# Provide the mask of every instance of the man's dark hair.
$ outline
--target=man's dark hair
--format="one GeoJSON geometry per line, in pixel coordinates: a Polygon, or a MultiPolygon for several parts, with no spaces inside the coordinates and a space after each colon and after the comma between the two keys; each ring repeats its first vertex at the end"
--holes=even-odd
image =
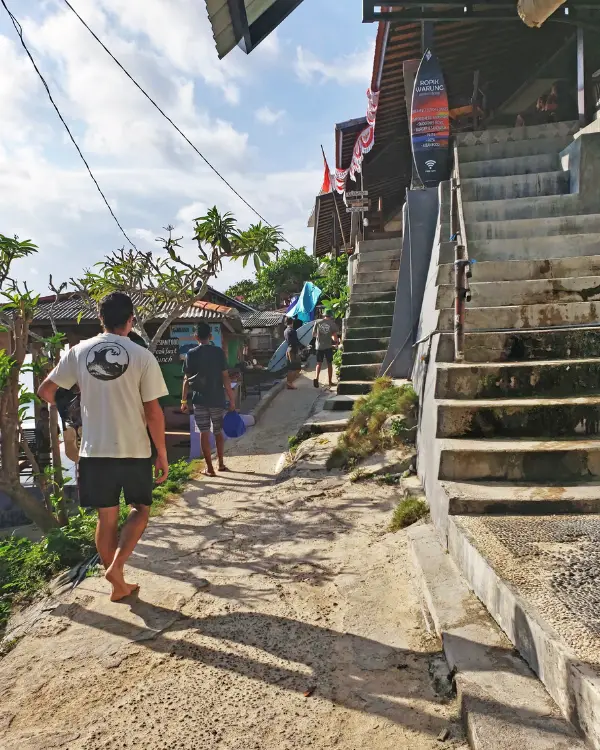
{"type": "Polygon", "coordinates": [[[131,298],[126,294],[122,292],[113,292],[106,296],[100,303],[100,317],[105,327],[108,331],[117,329],[124,326],[134,314],[133,304],[131,298]]]}
{"type": "Polygon", "coordinates": [[[286,325],[294,324],[294,319],[292,317],[288,317],[287,319],[286,317],[286,325]]]}
{"type": "Polygon", "coordinates": [[[204,341],[209,339],[211,335],[211,330],[210,326],[206,323],[200,322],[197,327],[197,336],[200,341],[204,341]]]}

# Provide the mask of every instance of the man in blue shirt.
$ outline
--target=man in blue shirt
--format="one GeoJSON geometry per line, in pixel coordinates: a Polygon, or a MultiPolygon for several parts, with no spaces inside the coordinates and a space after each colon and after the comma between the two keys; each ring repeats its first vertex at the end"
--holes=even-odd
{"type": "Polygon", "coordinates": [[[216,442],[219,471],[227,471],[224,461],[224,437],[222,431],[223,418],[226,404],[225,394],[229,402],[229,411],[235,411],[235,398],[231,384],[225,354],[222,349],[211,344],[211,330],[207,323],[199,323],[197,330],[197,339],[200,345],[187,352],[184,367],[184,379],[181,406],[183,412],[188,412],[188,391],[192,393],[191,399],[196,423],[201,434],[201,446],[206,465],[204,472],[207,476],[216,477],[213,465],[210,441],[211,423],[216,442]]]}

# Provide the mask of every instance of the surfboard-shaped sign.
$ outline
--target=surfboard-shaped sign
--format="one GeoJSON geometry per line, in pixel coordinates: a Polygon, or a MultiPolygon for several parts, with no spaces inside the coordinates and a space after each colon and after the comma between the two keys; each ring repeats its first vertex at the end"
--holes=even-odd
{"type": "Polygon", "coordinates": [[[426,187],[434,187],[449,177],[449,137],[450,131],[448,97],[442,71],[436,56],[429,49],[425,52],[418,69],[414,85],[411,110],[411,136],[414,159],[420,179],[426,187]]]}

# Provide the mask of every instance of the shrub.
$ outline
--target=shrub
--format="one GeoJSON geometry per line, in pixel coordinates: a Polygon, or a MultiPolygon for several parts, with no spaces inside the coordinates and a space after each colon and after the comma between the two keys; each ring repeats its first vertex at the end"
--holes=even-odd
{"type": "Polygon", "coordinates": [[[410,497],[400,501],[393,513],[392,519],[389,527],[390,531],[397,531],[411,525],[428,514],[429,510],[428,506],[425,501],[419,498],[414,498],[410,497]]]}
{"type": "Polygon", "coordinates": [[[330,459],[328,469],[337,466],[349,466],[354,461],[391,446],[394,439],[383,435],[381,429],[388,416],[398,415],[399,426],[398,433],[403,434],[407,426],[416,423],[418,398],[411,385],[394,386],[390,378],[380,378],[374,381],[371,393],[357,400],[354,405],[348,425],[330,459]]]}

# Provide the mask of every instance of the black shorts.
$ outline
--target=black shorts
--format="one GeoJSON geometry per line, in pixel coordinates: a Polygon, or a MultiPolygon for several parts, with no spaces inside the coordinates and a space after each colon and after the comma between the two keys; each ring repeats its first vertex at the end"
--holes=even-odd
{"type": "Polygon", "coordinates": [[[80,506],[88,508],[107,508],[119,506],[120,494],[123,490],[126,503],[130,505],[141,505],[150,506],[152,502],[152,493],[154,484],[152,459],[124,458],[91,458],[81,457],[79,461],[79,486],[80,506]]]}
{"type": "Polygon", "coordinates": [[[322,364],[325,358],[330,365],[333,361],[333,348],[327,348],[329,349],[317,350],[316,354],[317,362],[322,364]]]}

